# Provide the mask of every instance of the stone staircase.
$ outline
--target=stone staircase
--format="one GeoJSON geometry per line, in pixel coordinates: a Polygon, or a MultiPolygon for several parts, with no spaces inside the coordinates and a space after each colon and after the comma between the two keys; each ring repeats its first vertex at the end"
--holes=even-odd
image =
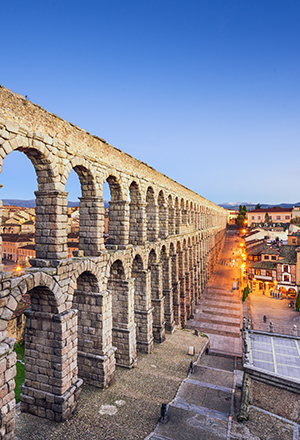
{"type": "Polygon", "coordinates": [[[241,300],[235,292],[230,292],[227,290],[210,288],[212,289],[207,289],[201,301],[199,306],[197,306],[194,320],[188,322],[188,327],[197,329],[197,330],[206,334],[211,334],[227,336],[235,338],[240,338],[241,318],[241,300]]]}

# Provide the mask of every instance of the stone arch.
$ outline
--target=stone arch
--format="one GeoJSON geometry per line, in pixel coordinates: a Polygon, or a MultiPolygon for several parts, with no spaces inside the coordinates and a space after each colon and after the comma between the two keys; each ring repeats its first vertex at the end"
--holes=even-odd
{"type": "MultiPolygon", "coordinates": [[[[7,334],[7,323],[12,317],[16,309],[24,294],[28,293],[34,289],[43,288],[47,291],[47,295],[51,292],[51,298],[48,298],[49,304],[47,304],[47,301],[43,303],[44,308],[43,311],[51,313],[59,313],[65,310],[64,297],[60,288],[59,284],[57,284],[53,278],[42,272],[37,272],[32,275],[26,275],[17,279],[19,281],[16,285],[14,279],[14,287],[7,296],[2,298],[3,305],[1,309],[0,321],[2,330],[1,334],[2,340],[6,338],[7,334]]],[[[36,307],[35,311],[42,311],[37,309],[39,303],[34,300],[34,307],[36,307]]]]}
{"type": "MultiPolygon", "coordinates": [[[[169,254],[171,262],[171,281],[172,291],[173,311],[174,323],[179,326],[180,323],[180,289],[179,270],[178,266],[179,262],[178,253],[178,249],[175,244],[171,241],[169,249],[169,254]]],[[[179,247],[180,249],[180,242],[179,247]]]]}
{"type": "Polygon", "coordinates": [[[150,241],[155,241],[158,236],[158,212],[157,205],[155,202],[155,198],[154,191],[151,185],[147,188],[146,197],[146,214],[147,236],[147,240],[150,241]]]}
{"type": "Polygon", "coordinates": [[[143,244],[146,240],[146,222],[145,205],[142,200],[140,189],[138,184],[135,180],[130,183],[129,189],[130,198],[129,211],[129,243],[135,245],[143,244]]]}
{"type": "Polygon", "coordinates": [[[168,236],[173,235],[176,233],[175,220],[176,218],[174,205],[172,196],[173,195],[169,194],[168,199],[168,236]]]}
{"type": "Polygon", "coordinates": [[[165,239],[168,235],[168,214],[167,205],[165,200],[165,196],[163,190],[160,190],[160,191],[158,195],[158,210],[159,230],[159,238],[165,239]]]}
{"type": "Polygon", "coordinates": [[[182,197],[180,202],[181,216],[181,222],[183,225],[187,225],[188,221],[188,219],[186,207],[186,203],[182,197]]]}
{"type": "Polygon", "coordinates": [[[174,205],[175,213],[175,233],[178,234],[180,233],[181,217],[181,211],[178,198],[177,196],[175,199],[174,205]]]}
{"type": "Polygon", "coordinates": [[[3,160],[10,152],[15,151],[23,152],[28,158],[31,161],[36,172],[38,187],[38,191],[56,190],[62,190],[59,173],[55,157],[50,150],[46,147],[44,143],[40,141],[34,141],[34,146],[29,146],[28,138],[19,135],[14,138],[6,142],[0,146],[0,173],[2,170],[3,160]]]}
{"type": "Polygon", "coordinates": [[[111,199],[109,203],[108,214],[108,245],[105,247],[116,249],[116,245],[119,248],[123,248],[128,244],[129,234],[129,203],[127,199],[127,193],[125,197],[125,188],[124,190],[121,183],[121,179],[117,177],[114,173],[108,173],[108,176],[105,181],[109,184],[111,199]]]}
{"type": "Polygon", "coordinates": [[[104,216],[103,201],[100,194],[95,171],[89,162],[82,158],[75,157],[71,160],[65,173],[65,177],[70,174],[71,168],[75,171],[79,179],[81,188],[81,195],[79,205],[79,249],[80,253],[86,256],[98,256],[100,252],[104,247],[104,216]]]}
{"type": "Polygon", "coordinates": [[[24,153],[30,160],[35,170],[37,178],[38,190],[34,192],[36,197],[35,220],[35,250],[37,259],[54,259],[67,257],[67,237],[66,222],[67,218],[66,193],[63,192],[59,173],[54,155],[46,147],[42,141],[33,140],[33,146],[28,145],[28,139],[18,136],[4,143],[0,148],[0,156],[4,157],[12,151],[19,151],[24,153]],[[51,237],[52,241],[51,244],[46,239],[46,237],[51,237]]]}
{"type": "Polygon", "coordinates": [[[154,249],[151,249],[149,253],[148,260],[148,268],[151,272],[151,295],[153,310],[153,332],[154,340],[158,342],[163,342],[165,338],[164,308],[163,288],[162,281],[162,263],[157,263],[157,255],[154,249]]]}
{"type": "Polygon", "coordinates": [[[78,309],[78,372],[79,376],[86,383],[100,388],[104,388],[110,384],[114,377],[114,365],[115,363],[114,352],[112,348],[112,338],[111,334],[112,330],[111,308],[107,306],[111,305],[111,295],[107,291],[101,292],[97,276],[88,270],[83,270],[77,278],[77,287],[74,291],[73,300],[73,308],[78,309]]]}
{"type": "Polygon", "coordinates": [[[134,279],[126,279],[125,271],[122,260],[118,258],[110,265],[110,274],[107,286],[112,294],[112,344],[117,348],[116,355],[116,364],[122,366],[131,367],[134,365],[136,357],[136,325],[134,321],[134,279]]]}
{"type": "MultiPolygon", "coordinates": [[[[25,381],[22,387],[21,402],[21,411],[28,412],[44,417],[51,412],[52,418],[58,421],[65,421],[75,409],[79,395],[78,390],[81,384],[77,377],[77,366],[76,362],[77,320],[76,311],[72,310],[67,311],[65,307],[64,298],[59,285],[53,278],[41,271],[18,278],[17,283],[11,281],[14,286],[7,304],[11,311],[15,310],[18,302],[26,292],[31,296],[31,308],[26,311],[25,342],[25,381]],[[65,350],[69,352],[74,352],[74,356],[63,359],[65,350]]],[[[6,402],[11,412],[15,404],[13,391],[6,396],[6,402]]],[[[16,359],[8,353],[9,361],[8,368],[13,368],[12,361],[16,359]]],[[[5,317],[9,319],[9,314],[5,317]]],[[[9,379],[13,381],[13,376],[9,379]]]]}
{"type": "Polygon", "coordinates": [[[132,272],[131,276],[135,279],[134,294],[134,311],[136,327],[137,350],[144,353],[150,353],[153,347],[153,323],[151,299],[151,275],[150,270],[145,270],[143,260],[140,254],[136,254],[132,263],[132,272]]]}
{"type": "Polygon", "coordinates": [[[164,314],[166,325],[166,330],[170,332],[174,332],[174,321],[173,306],[172,285],[171,262],[171,258],[168,256],[166,247],[164,244],[161,248],[160,257],[160,261],[162,265],[162,283],[164,302],[164,314]]]}

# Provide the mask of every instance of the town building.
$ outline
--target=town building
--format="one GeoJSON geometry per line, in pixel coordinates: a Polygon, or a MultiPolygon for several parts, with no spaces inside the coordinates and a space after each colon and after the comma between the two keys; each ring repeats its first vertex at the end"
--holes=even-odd
{"type": "Polygon", "coordinates": [[[286,225],[290,223],[292,215],[293,208],[289,208],[273,207],[274,208],[260,209],[255,209],[247,212],[248,227],[259,226],[259,225],[274,226],[286,225]]]}

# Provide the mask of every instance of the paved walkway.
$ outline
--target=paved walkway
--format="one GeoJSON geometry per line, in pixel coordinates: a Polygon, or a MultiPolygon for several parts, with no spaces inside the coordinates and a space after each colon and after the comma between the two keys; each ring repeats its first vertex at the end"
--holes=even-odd
{"type": "Polygon", "coordinates": [[[218,356],[204,355],[197,363],[194,367],[194,372],[189,374],[188,378],[184,380],[174,400],[170,403],[165,421],[161,421],[153,434],[147,439],[156,440],[217,440],[230,439],[233,411],[234,413],[234,401],[235,379],[234,371],[235,365],[234,360],[218,356]]]}
{"type": "Polygon", "coordinates": [[[153,352],[149,355],[139,354],[136,367],[130,370],[117,367],[115,383],[104,391],[93,387],[83,386],[78,411],[71,419],[63,423],[57,423],[28,414],[17,411],[16,426],[15,432],[17,440],[142,440],[154,430],[159,419],[161,404],[170,402],[174,397],[182,381],[187,377],[189,364],[192,359],[194,363],[209,339],[195,336],[192,331],[182,330],[176,330],[174,334],[168,335],[166,341],[161,344],[155,344],[153,352]],[[189,346],[195,346],[195,356],[187,355],[189,346]]]}
{"type": "Polygon", "coordinates": [[[218,354],[224,354],[234,356],[241,356],[242,352],[241,335],[240,331],[243,314],[243,309],[239,290],[232,290],[233,286],[233,281],[239,279],[240,271],[239,252],[237,238],[237,234],[227,233],[225,243],[219,263],[216,266],[215,272],[212,278],[209,282],[201,299],[200,304],[196,306],[195,319],[188,322],[188,328],[197,329],[209,336],[211,351],[218,354]]]}

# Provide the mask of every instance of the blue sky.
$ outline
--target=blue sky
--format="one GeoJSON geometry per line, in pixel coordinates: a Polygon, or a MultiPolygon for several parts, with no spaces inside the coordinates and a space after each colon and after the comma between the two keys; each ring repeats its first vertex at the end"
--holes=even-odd
{"type": "MultiPolygon", "coordinates": [[[[100,137],[216,203],[231,201],[262,203],[300,202],[300,4],[299,0],[146,0],[72,1],[66,0],[28,1],[4,0],[1,5],[1,55],[0,84],[28,97],[31,101],[100,137]]],[[[5,159],[0,182],[3,186],[0,197],[31,199],[36,188],[36,179],[30,162],[23,154],[13,153],[5,159]]],[[[81,196],[77,175],[68,181],[69,201],[81,196]]]]}

